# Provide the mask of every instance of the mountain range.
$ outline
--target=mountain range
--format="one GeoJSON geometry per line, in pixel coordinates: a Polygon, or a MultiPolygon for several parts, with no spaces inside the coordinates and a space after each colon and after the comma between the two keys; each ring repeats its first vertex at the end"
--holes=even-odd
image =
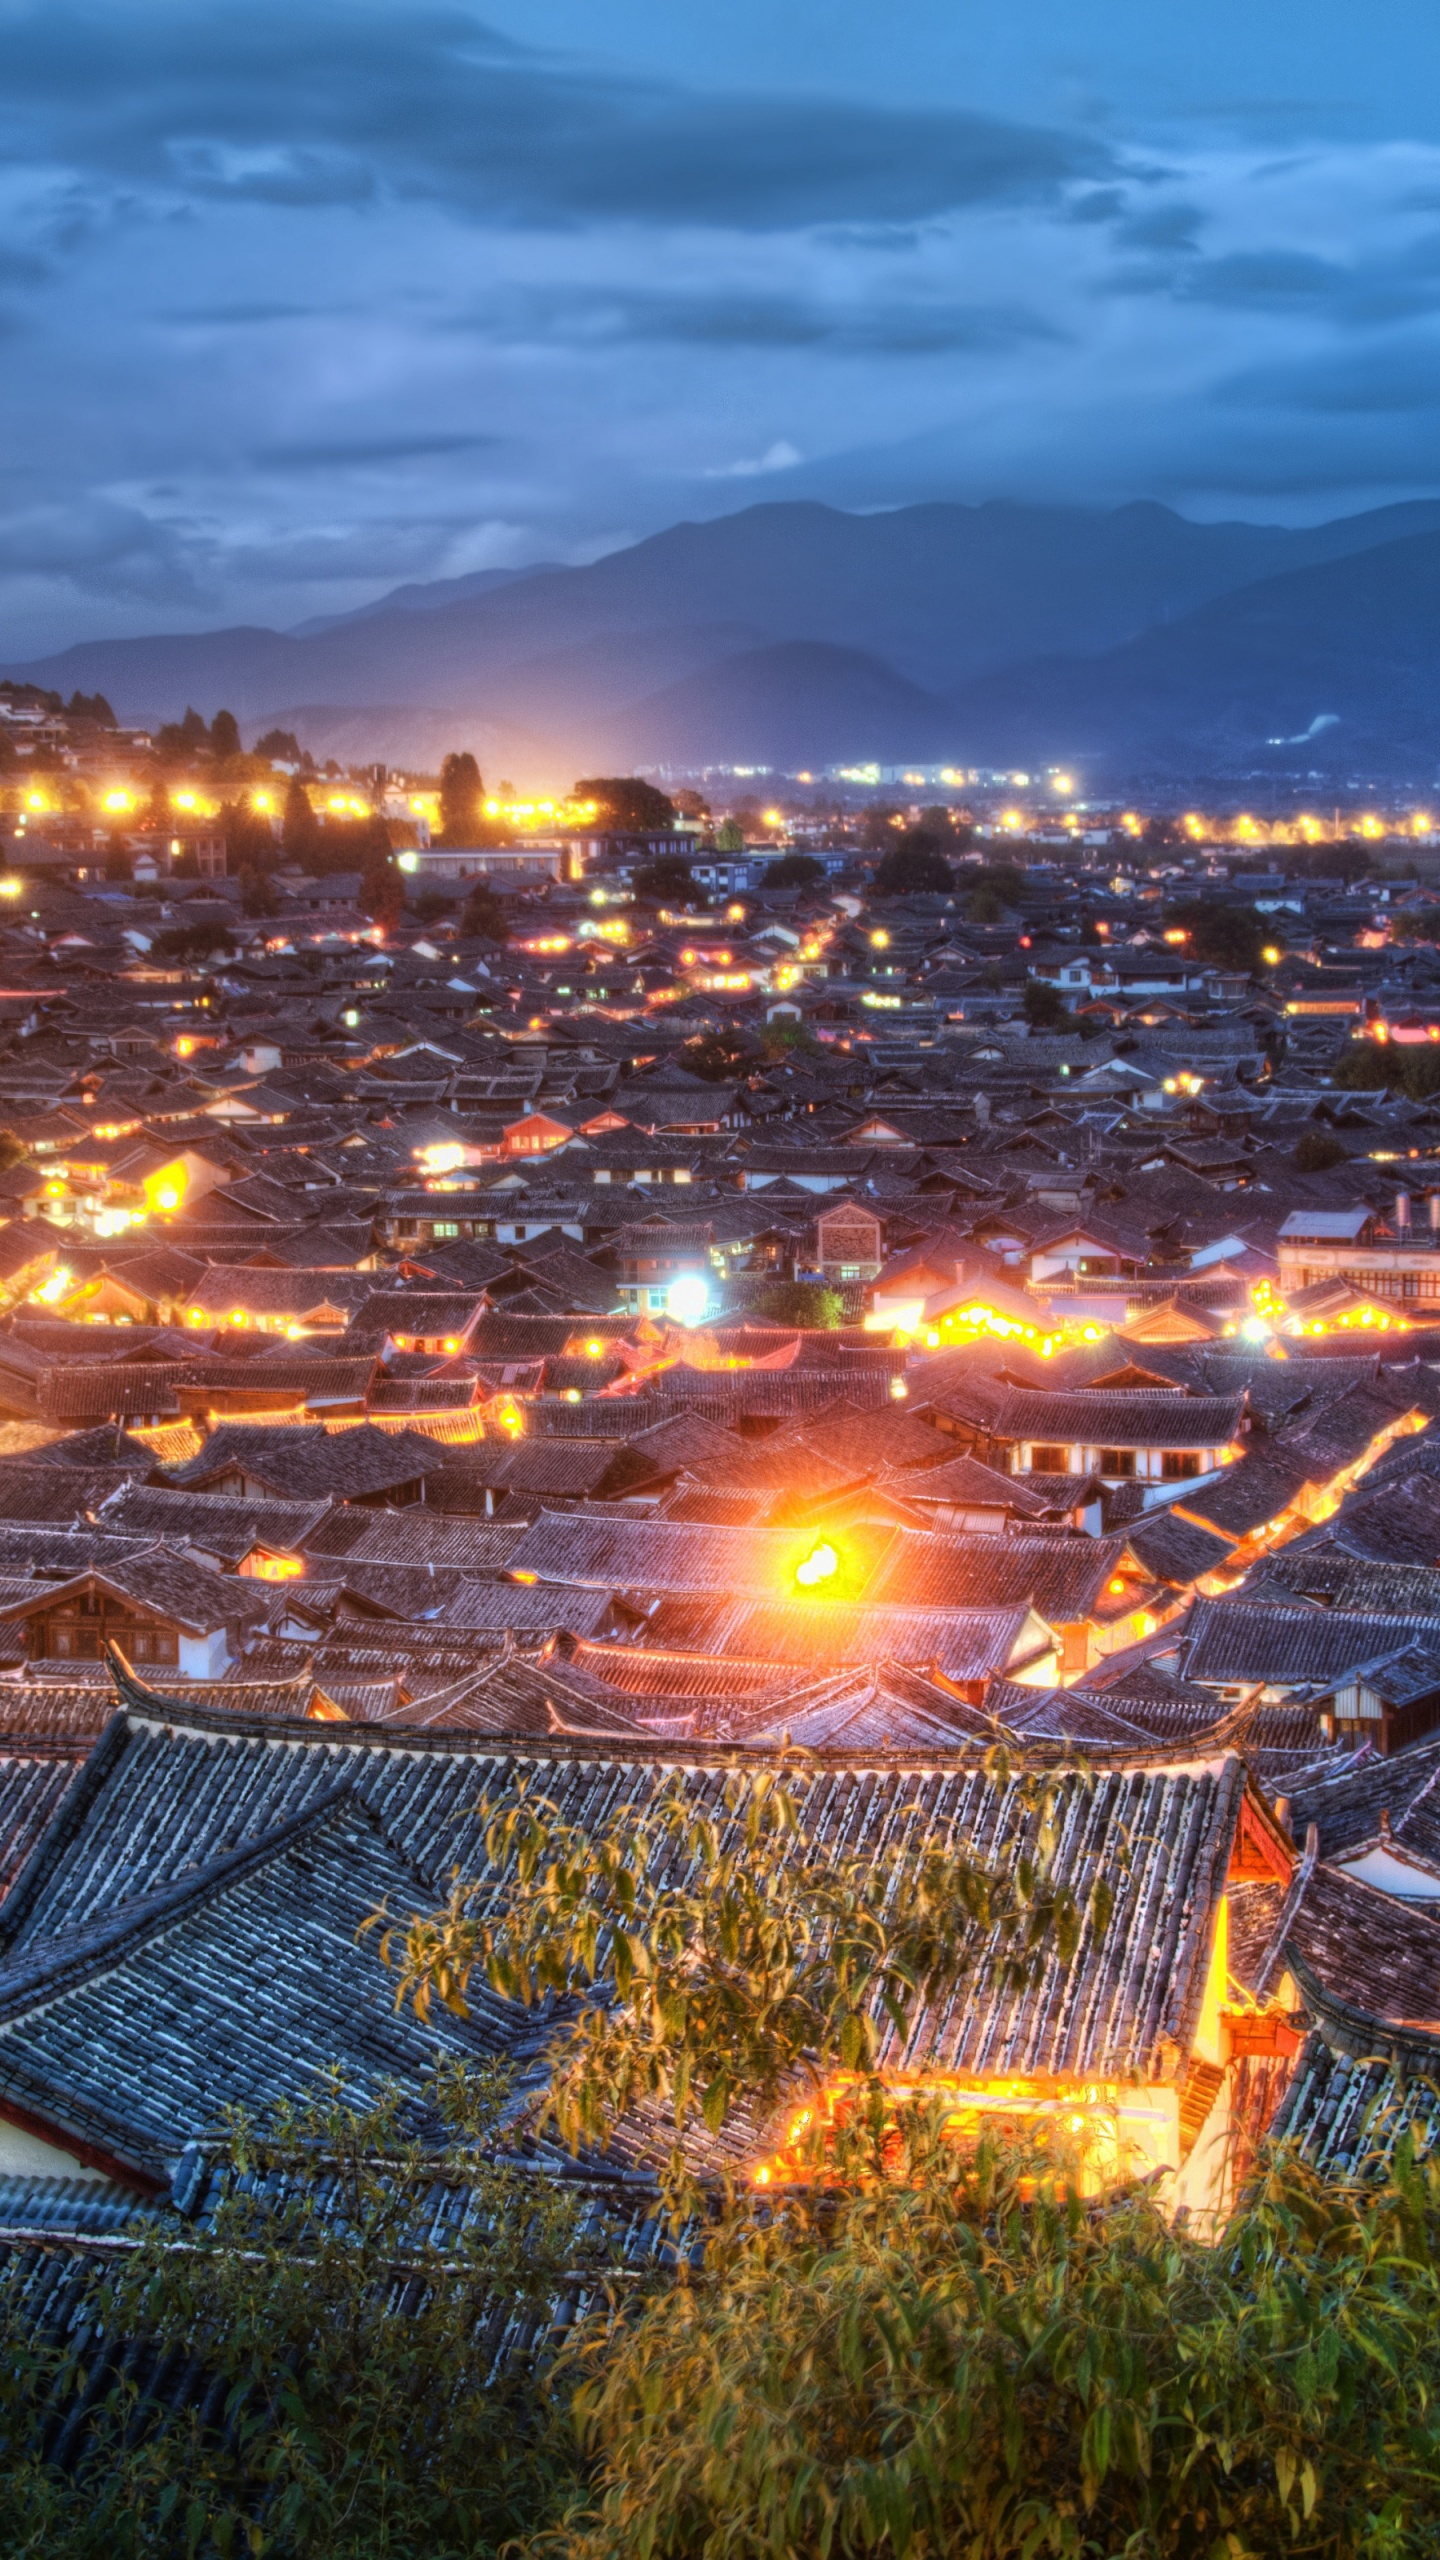
{"type": "Polygon", "coordinates": [[[858,515],[813,503],[775,503],[669,529],[582,568],[542,565],[403,587],[355,612],[282,631],[251,627],[87,643],[0,672],[62,689],[105,692],[126,724],[231,707],[250,735],[274,724],[294,729],[316,753],[430,764],[449,746],[471,746],[491,776],[556,786],[585,771],[753,766],[789,772],[868,762],[1075,768],[1086,786],[1266,776],[1430,782],[1440,768],[1440,501],[1415,501],[1306,528],[1192,521],[1148,501],[1109,511],[1013,504],[932,504],[858,515]]]}

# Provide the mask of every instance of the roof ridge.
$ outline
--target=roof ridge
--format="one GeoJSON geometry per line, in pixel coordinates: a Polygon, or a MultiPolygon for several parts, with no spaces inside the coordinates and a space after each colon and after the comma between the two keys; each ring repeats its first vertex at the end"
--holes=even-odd
{"type": "Polygon", "coordinates": [[[345,1778],[267,1832],[222,1853],[213,1860],[132,1903],[124,1903],[105,1920],[63,1933],[15,1965],[0,1968],[0,2024],[37,2006],[37,1991],[57,1996],[107,1967],[107,1959],[147,1941],[191,1908],[277,1858],[298,1839],[325,1826],[346,1805],[393,1848],[388,1835],[345,1778]]]}

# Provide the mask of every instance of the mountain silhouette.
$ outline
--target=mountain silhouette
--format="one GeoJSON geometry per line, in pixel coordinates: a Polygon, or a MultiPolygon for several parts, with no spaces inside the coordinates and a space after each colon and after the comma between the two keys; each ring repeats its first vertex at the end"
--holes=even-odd
{"type": "Polygon", "coordinates": [[[1221,772],[1277,764],[1406,770],[1437,755],[1435,664],[1440,646],[1440,502],[1417,501],[1309,528],[1195,523],[1151,502],[1114,509],[933,504],[859,516],[813,502],[759,505],[703,523],[682,523],[585,567],[489,572],[397,590],[354,613],[285,632],[253,627],[95,642],[0,670],[63,690],[104,691],[127,724],[231,707],[251,734],[278,720],[318,752],[358,753],[357,735],[388,760],[432,762],[441,742],[473,745],[495,769],[552,783],[580,770],[757,763],[788,771],[847,762],[1076,763],[1087,776],[1139,769],[1221,772]]]}

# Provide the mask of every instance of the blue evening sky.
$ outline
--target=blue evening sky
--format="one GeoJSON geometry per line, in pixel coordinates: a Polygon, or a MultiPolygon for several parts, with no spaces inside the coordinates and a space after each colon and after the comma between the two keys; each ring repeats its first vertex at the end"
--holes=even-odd
{"type": "Polygon", "coordinates": [[[1440,487],[1440,18],[1416,0],[1210,0],[1182,11],[1136,0],[691,0],[151,0],[0,0],[0,649],[25,657],[80,637],[342,611],[398,582],[547,558],[582,560],[682,517],[793,495],[870,508],[922,498],[1164,499],[1191,513],[1303,521],[1440,487]]]}

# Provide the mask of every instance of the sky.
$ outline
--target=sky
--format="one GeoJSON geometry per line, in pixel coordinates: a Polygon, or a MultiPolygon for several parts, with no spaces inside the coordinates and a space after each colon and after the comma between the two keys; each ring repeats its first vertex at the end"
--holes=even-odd
{"type": "Polygon", "coordinates": [[[1440,16],[1428,0],[1210,0],[1185,12],[1111,0],[732,0],[710,10],[659,0],[0,0],[0,649],[18,662],[82,638],[253,622],[283,627],[356,607],[397,584],[543,560],[585,561],[675,521],[790,497],[860,508],[1005,498],[1106,506],[1157,498],[1191,515],[1302,523],[1440,490],[1440,16]]]}

